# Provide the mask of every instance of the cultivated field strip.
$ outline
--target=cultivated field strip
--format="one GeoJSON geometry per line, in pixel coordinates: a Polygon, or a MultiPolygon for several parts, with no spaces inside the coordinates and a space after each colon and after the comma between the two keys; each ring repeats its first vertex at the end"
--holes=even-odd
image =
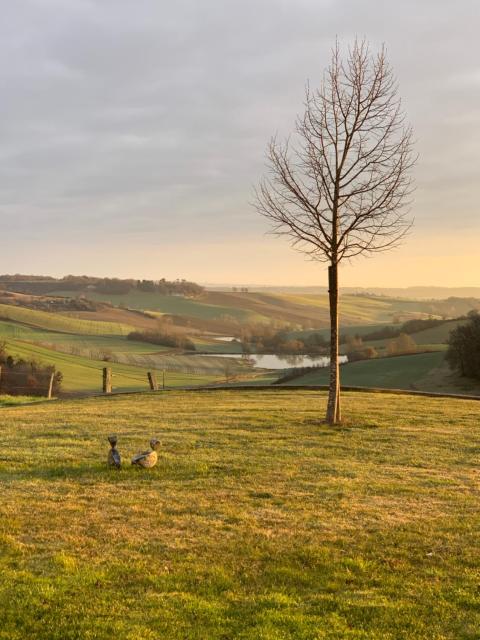
{"type": "Polygon", "coordinates": [[[75,334],[92,335],[126,335],[133,330],[133,327],[124,324],[108,322],[84,320],[58,314],[35,310],[17,306],[0,304],[0,319],[21,323],[30,326],[55,331],[75,334]]]}

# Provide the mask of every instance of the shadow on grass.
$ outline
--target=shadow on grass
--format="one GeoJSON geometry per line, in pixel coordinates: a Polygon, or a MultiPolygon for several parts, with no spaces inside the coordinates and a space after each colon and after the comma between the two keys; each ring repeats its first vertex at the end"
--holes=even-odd
{"type": "Polygon", "coordinates": [[[345,419],[341,421],[341,423],[334,425],[330,425],[323,419],[306,419],[302,422],[302,426],[313,427],[317,429],[315,434],[319,436],[335,436],[340,434],[362,430],[371,430],[380,428],[382,427],[378,423],[361,421],[356,421],[352,419],[345,419]]]}
{"type": "Polygon", "coordinates": [[[0,482],[19,482],[31,480],[74,480],[86,484],[94,484],[98,482],[116,484],[127,480],[132,481],[148,482],[156,480],[188,482],[206,478],[242,477],[247,470],[238,465],[211,463],[192,461],[159,462],[154,469],[144,469],[130,464],[128,459],[122,465],[121,469],[110,468],[105,464],[101,464],[97,462],[77,464],[57,464],[8,470],[4,469],[0,471],[0,482]]]}

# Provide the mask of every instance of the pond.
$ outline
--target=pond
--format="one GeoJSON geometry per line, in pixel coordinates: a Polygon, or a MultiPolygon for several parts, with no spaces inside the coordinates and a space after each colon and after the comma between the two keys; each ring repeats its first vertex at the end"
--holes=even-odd
{"type": "MultiPolygon", "coordinates": [[[[248,358],[255,367],[278,370],[311,366],[325,367],[329,366],[330,358],[325,356],[304,355],[250,354],[248,358]]],[[[247,357],[243,354],[208,354],[217,357],[226,357],[239,359],[247,357]]],[[[344,355],[339,356],[339,363],[344,364],[348,362],[348,357],[344,355]]]]}

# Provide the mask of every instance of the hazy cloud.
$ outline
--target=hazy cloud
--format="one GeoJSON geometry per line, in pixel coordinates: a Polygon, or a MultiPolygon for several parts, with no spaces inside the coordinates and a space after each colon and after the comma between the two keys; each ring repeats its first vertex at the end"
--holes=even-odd
{"type": "MultiPolygon", "coordinates": [[[[109,236],[121,247],[146,238],[170,249],[184,237],[227,243],[261,237],[267,226],[249,207],[252,187],[262,173],[265,145],[272,132],[288,132],[302,104],[304,80],[319,81],[336,35],[347,44],[356,34],[367,37],[375,47],[385,41],[409,117],[415,129],[420,155],[415,213],[418,233],[448,232],[453,227],[480,232],[478,167],[480,160],[480,48],[477,31],[480,15],[478,0],[431,0],[398,2],[394,0],[181,0],[174,3],[154,0],[18,0],[3,7],[0,28],[0,217],[9,241],[0,270],[8,271],[12,247],[32,244],[29,269],[42,271],[41,251],[32,245],[37,237],[52,247],[109,236]]],[[[59,272],[71,270],[67,264],[59,272]]]]}

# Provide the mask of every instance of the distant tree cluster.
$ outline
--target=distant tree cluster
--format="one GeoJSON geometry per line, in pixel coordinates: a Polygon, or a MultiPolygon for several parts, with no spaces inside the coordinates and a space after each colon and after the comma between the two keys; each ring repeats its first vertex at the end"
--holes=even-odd
{"type": "Polygon", "coordinates": [[[452,369],[456,370],[463,376],[476,379],[480,379],[480,315],[476,310],[469,314],[468,321],[452,330],[449,337],[446,359],[452,369]]]}
{"type": "Polygon", "coordinates": [[[321,333],[313,332],[306,335],[295,336],[292,332],[292,328],[287,326],[279,330],[268,324],[258,324],[258,325],[243,327],[240,332],[240,338],[244,352],[248,353],[252,351],[259,353],[281,353],[294,355],[301,354],[324,355],[327,351],[328,343],[321,333]]]}
{"type": "Polygon", "coordinates": [[[55,366],[44,365],[33,360],[16,359],[11,355],[7,355],[6,346],[3,341],[0,345],[0,363],[1,369],[0,388],[0,392],[4,394],[15,395],[46,396],[48,390],[51,376],[54,372],[53,385],[52,390],[54,395],[58,395],[61,389],[62,377],[61,372],[55,370],[55,366]]]}
{"type": "Polygon", "coordinates": [[[61,290],[78,291],[90,290],[108,294],[125,294],[135,290],[158,293],[164,295],[198,296],[205,290],[202,286],[184,279],[178,279],[174,281],[169,281],[164,278],[157,280],[146,280],[92,277],[83,275],[82,276],[68,275],[58,279],[50,277],[22,275],[0,275],[0,286],[17,292],[37,294],[48,293],[61,290]]]}
{"type": "Polygon", "coordinates": [[[165,332],[158,330],[153,330],[151,331],[134,331],[128,334],[127,338],[130,340],[145,342],[152,344],[182,349],[190,351],[195,351],[195,345],[191,340],[183,335],[165,332]]]}
{"type": "Polygon", "coordinates": [[[383,329],[360,336],[359,334],[354,335],[342,334],[340,337],[340,344],[343,345],[343,351],[348,357],[349,362],[374,358],[378,357],[378,352],[372,345],[364,344],[364,340],[367,341],[391,338],[386,345],[386,354],[389,356],[417,353],[417,345],[414,339],[406,333],[398,329],[387,326],[383,329]]]}
{"type": "Polygon", "coordinates": [[[388,342],[386,347],[388,356],[401,355],[412,354],[417,352],[417,345],[415,341],[412,337],[405,333],[401,333],[398,337],[388,342]]]}
{"type": "Polygon", "coordinates": [[[40,282],[47,281],[54,282],[58,280],[52,276],[17,274],[4,274],[0,276],[0,282],[34,282],[38,281],[40,282]]]}
{"type": "Polygon", "coordinates": [[[52,312],[74,311],[91,312],[110,306],[108,303],[101,303],[82,297],[75,297],[75,298],[60,296],[29,296],[0,290],[0,304],[5,304],[43,311],[52,312]]]}
{"type": "MultiPolygon", "coordinates": [[[[362,337],[364,341],[373,341],[398,338],[401,334],[409,335],[424,330],[445,324],[448,321],[444,319],[435,319],[414,319],[407,321],[400,326],[387,325],[381,328],[364,334],[362,337]]],[[[344,340],[346,339],[342,336],[344,340]]]]}
{"type": "Polygon", "coordinates": [[[345,346],[344,351],[348,358],[349,362],[350,362],[375,358],[378,356],[377,350],[373,347],[369,345],[365,345],[361,336],[358,335],[354,336],[349,336],[347,335],[344,342],[345,346]]]}

